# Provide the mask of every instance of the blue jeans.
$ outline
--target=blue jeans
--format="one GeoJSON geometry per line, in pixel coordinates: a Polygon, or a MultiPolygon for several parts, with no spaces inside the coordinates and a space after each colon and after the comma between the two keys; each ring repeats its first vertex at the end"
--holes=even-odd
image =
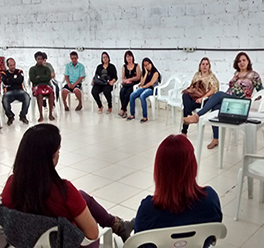
{"type": "Polygon", "coordinates": [[[3,96],[3,97],[2,101],[4,110],[7,117],[14,117],[15,114],[11,111],[11,103],[16,100],[17,100],[20,102],[22,102],[22,108],[20,113],[20,117],[25,117],[27,114],[30,102],[30,97],[28,93],[23,90],[10,90],[12,91],[7,91],[3,96]]]}
{"type": "MultiPolygon", "coordinates": [[[[212,110],[212,111],[221,109],[220,108],[223,98],[236,98],[235,96],[227,94],[227,93],[219,91],[219,92],[216,93],[212,95],[209,99],[205,104],[203,108],[197,113],[199,117],[205,114],[209,111],[212,110]]],[[[213,131],[214,139],[218,139],[218,136],[219,132],[218,127],[214,126],[212,126],[213,131]]]]}
{"type": "Polygon", "coordinates": [[[146,118],[147,118],[147,105],[146,98],[151,95],[153,95],[153,89],[147,88],[140,88],[130,94],[130,111],[131,115],[135,116],[135,102],[136,98],[140,97],[141,105],[142,105],[143,117],[146,118]]]}

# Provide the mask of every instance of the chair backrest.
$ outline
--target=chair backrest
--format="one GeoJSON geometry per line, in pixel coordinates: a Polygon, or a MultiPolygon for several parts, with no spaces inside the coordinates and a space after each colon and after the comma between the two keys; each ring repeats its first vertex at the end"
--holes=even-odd
{"type": "Polygon", "coordinates": [[[173,102],[177,102],[181,103],[182,101],[182,91],[188,87],[189,83],[188,81],[181,81],[178,79],[177,78],[175,85],[174,84],[174,89],[170,90],[169,89],[168,96],[168,103],[173,102]]]}
{"type": "Polygon", "coordinates": [[[263,89],[259,91],[254,94],[251,99],[252,99],[251,108],[252,109],[256,109],[257,112],[264,112],[264,89],[263,89]]]}
{"type": "Polygon", "coordinates": [[[44,242],[45,245],[42,247],[49,247],[50,240],[49,239],[49,234],[55,230],[58,230],[58,235],[52,237],[52,244],[61,244],[64,248],[68,247],[69,248],[79,246],[82,242],[84,238],[83,232],[67,220],[64,218],[59,217],[57,218],[50,217],[25,213],[18,211],[9,209],[3,206],[0,206],[0,224],[3,228],[6,236],[8,240],[13,246],[23,248],[34,247],[44,232],[46,234],[40,239],[40,243],[44,242]],[[54,227],[56,229],[50,229],[54,227]]]}
{"type": "Polygon", "coordinates": [[[206,223],[202,224],[183,226],[166,228],[156,229],[141,232],[137,233],[128,239],[124,244],[124,248],[135,248],[141,245],[149,243],[153,243],[159,248],[202,248],[206,239],[211,236],[213,236],[217,239],[221,239],[226,238],[227,230],[224,224],[220,223],[206,223]]]}

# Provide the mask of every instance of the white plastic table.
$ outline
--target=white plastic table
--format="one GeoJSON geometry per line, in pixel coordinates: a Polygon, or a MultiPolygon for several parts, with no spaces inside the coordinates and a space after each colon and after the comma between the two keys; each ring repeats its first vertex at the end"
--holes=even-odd
{"type": "MultiPolygon", "coordinates": [[[[198,166],[198,170],[197,175],[198,176],[200,164],[203,142],[204,131],[205,125],[218,126],[219,128],[219,141],[218,160],[218,164],[220,169],[222,169],[223,161],[224,145],[226,128],[229,128],[241,130],[244,134],[244,144],[243,149],[244,149],[243,153],[250,153],[250,154],[254,153],[256,149],[257,133],[258,129],[264,126],[264,119],[259,119],[263,121],[259,124],[245,123],[238,125],[216,122],[211,122],[208,120],[218,115],[218,110],[216,110],[200,117],[198,125],[198,130],[197,141],[198,141],[196,149],[196,157],[198,166]]],[[[252,113],[248,117],[255,117],[252,113]]],[[[259,118],[260,116],[259,112],[258,114],[259,118]]]]}

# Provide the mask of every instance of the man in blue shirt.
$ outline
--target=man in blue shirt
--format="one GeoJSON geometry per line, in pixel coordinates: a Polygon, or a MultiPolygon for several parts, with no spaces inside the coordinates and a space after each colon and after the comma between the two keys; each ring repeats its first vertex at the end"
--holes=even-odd
{"type": "Polygon", "coordinates": [[[75,109],[77,111],[81,110],[82,108],[82,99],[81,95],[82,81],[84,79],[85,75],[85,71],[84,66],[80,63],[78,61],[78,56],[77,52],[74,51],[70,53],[70,57],[71,61],[70,63],[66,64],[65,73],[64,72],[66,84],[63,86],[62,91],[62,96],[63,102],[65,109],[65,111],[69,111],[69,107],[67,105],[66,99],[69,92],[73,92],[79,101],[79,103],[75,109]]]}

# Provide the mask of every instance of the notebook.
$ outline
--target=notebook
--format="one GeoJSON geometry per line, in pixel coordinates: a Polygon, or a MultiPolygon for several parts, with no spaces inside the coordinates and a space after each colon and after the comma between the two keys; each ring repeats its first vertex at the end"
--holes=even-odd
{"type": "Polygon", "coordinates": [[[218,117],[215,117],[208,120],[212,122],[217,122],[233,124],[238,125],[243,123],[247,121],[248,116],[251,103],[251,99],[247,99],[227,98],[223,98],[220,109],[218,115],[218,117]]]}

